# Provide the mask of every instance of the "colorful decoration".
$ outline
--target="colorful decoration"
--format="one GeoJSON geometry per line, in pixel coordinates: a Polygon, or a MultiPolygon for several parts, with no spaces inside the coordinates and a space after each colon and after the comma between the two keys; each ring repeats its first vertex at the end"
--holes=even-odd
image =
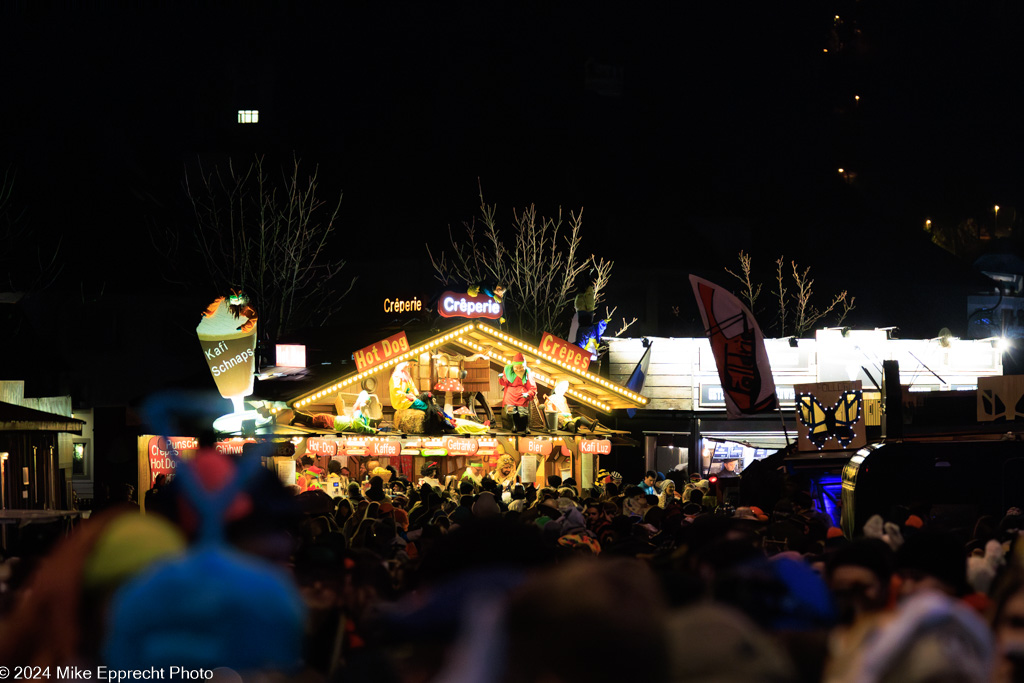
{"type": "Polygon", "coordinates": [[[863,446],[866,442],[864,427],[863,401],[861,381],[796,385],[799,444],[799,449],[817,451],[854,449],[863,446]]]}
{"type": "Polygon", "coordinates": [[[516,353],[512,361],[507,363],[502,373],[499,377],[499,383],[503,389],[503,420],[513,433],[521,431],[528,431],[529,421],[529,404],[537,396],[537,388],[522,353],[516,353]]]}
{"type": "Polygon", "coordinates": [[[236,411],[240,411],[241,399],[252,394],[255,372],[255,352],[257,329],[257,315],[242,292],[233,290],[230,296],[217,298],[206,308],[196,329],[210,371],[222,396],[236,401],[236,411]]]}

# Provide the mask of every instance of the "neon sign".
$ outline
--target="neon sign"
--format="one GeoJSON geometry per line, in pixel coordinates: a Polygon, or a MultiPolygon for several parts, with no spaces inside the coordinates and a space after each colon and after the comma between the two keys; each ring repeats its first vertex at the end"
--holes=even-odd
{"type": "Polygon", "coordinates": [[[502,306],[490,297],[483,295],[471,296],[467,293],[460,293],[446,290],[441,296],[438,302],[438,313],[443,317],[449,318],[453,317],[499,319],[502,315],[502,306]]]}
{"type": "Polygon", "coordinates": [[[401,313],[418,312],[422,311],[422,302],[416,297],[410,300],[388,299],[384,299],[384,312],[389,313],[401,313]]]}

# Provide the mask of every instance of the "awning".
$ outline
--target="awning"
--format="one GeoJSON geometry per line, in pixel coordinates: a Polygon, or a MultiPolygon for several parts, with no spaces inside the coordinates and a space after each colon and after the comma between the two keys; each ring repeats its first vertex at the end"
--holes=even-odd
{"type": "Polygon", "coordinates": [[[10,403],[0,402],[0,431],[37,431],[68,432],[81,435],[85,421],[74,418],[46,412],[10,403]]]}

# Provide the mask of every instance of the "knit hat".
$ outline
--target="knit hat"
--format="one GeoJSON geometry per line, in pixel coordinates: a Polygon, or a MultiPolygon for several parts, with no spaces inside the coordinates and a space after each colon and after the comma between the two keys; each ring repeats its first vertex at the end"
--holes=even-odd
{"type": "Polygon", "coordinates": [[[159,515],[125,514],[109,523],[96,542],[85,563],[82,576],[83,586],[87,588],[98,588],[114,586],[129,578],[158,560],[169,559],[184,553],[187,543],[182,530],[159,515]]]}
{"type": "Polygon", "coordinates": [[[513,358],[513,365],[517,364],[521,364],[525,363],[525,358],[521,352],[517,352],[513,358]]]}

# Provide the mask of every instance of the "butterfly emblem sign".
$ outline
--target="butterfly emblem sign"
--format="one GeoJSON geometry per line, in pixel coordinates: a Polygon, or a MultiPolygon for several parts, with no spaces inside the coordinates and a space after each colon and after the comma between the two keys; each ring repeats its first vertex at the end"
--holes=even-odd
{"type": "Polygon", "coordinates": [[[866,444],[862,389],[860,381],[852,382],[836,382],[800,385],[796,385],[799,451],[833,451],[859,448],[866,444]]]}

